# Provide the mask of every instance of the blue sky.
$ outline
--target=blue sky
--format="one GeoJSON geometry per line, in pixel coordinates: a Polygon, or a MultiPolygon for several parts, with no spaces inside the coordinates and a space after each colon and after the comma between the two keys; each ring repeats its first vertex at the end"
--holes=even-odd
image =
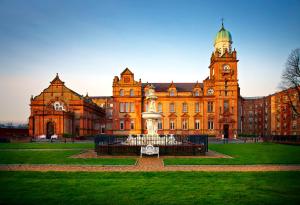
{"type": "Polygon", "coordinates": [[[51,0],[25,0],[0,0],[0,85],[2,89],[0,112],[0,121],[26,121],[29,114],[29,100],[31,95],[36,95],[46,88],[57,72],[66,85],[81,94],[98,95],[111,95],[113,76],[118,75],[128,66],[135,74],[136,79],[141,78],[143,82],[195,82],[204,80],[209,74],[208,66],[211,53],[213,49],[213,40],[221,25],[221,17],[225,19],[225,28],[229,30],[233,37],[233,47],[238,51],[239,67],[239,81],[242,96],[259,96],[271,94],[277,90],[283,68],[287,57],[292,49],[300,47],[300,0],[273,0],[236,1],[164,0],[111,0],[105,1],[51,0]]]}

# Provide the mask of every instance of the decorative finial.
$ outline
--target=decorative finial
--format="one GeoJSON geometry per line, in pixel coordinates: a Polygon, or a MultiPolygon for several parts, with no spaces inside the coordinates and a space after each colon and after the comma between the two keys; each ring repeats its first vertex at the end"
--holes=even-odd
{"type": "Polygon", "coordinates": [[[221,18],[222,24],[222,28],[224,28],[224,18],[223,17],[221,18]]]}
{"type": "Polygon", "coordinates": [[[58,73],[56,73],[57,78],[58,77],[58,73]]]}

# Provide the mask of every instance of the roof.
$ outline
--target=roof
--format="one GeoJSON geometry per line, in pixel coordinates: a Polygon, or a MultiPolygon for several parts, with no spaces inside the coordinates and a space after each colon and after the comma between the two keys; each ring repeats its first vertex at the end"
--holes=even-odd
{"type": "Polygon", "coordinates": [[[112,96],[90,96],[91,99],[103,99],[112,98],[112,96]]]}
{"type": "Polygon", "coordinates": [[[122,75],[126,74],[133,75],[133,73],[128,69],[130,68],[125,68],[125,70],[120,74],[122,75]]]}
{"type": "Polygon", "coordinates": [[[258,96],[254,97],[242,97],[243,99],[248,100],[257,100],[262,99],[265,97],[263,96],[258,96]]]}
{"type": "MultiPolygon", "coordinates": [[[[147,86],[148,84],[152,84],[155,88],[155,91],[158,92],[167,92],[171,84],[173,84],[176,88],[178,92],[189,92],[193,90],[193,88],[198,84],[196,83],[143,83],[142,86],[143,88],[147,86]]],[[[197,83],[199,84],[201,88],[203,88],[203,84],[201,83],[197,83]]]]}
{"type": "Polygon", "coordinates": [[[215,39],[214,43],[216,44],[218,42],[222,42],[226,41],[225,42],[227,41],[232,42],[232,37],[230,32],[224,28],[224,26],[222,22],[222,26],[221,28],[217,34],[215,38],[215,39]]]}

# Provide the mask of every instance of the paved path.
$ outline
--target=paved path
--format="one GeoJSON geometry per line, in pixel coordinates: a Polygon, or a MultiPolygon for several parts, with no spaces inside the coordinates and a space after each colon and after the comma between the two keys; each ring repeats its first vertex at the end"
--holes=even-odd
{"type": "Polygon", "coordinates": [[[76,171],[99,172],[106,172],[104,171],[113,172],[123,172],[156,171],[195,171],[218,172],[230,172],[234,171],[239,172],[245,172],[252,171],[250,172],[269,171],[300,171],[300,165],[197,165],[169,166],[164,166],[162,158],[154,158],[147,157],[143,158],[139,158],[137,164],[138,165],[126,166],[113,166],[77,165],[24,165],[0,165],[0,170],[13,171],[69,171],[71,172],[76,171]]]}

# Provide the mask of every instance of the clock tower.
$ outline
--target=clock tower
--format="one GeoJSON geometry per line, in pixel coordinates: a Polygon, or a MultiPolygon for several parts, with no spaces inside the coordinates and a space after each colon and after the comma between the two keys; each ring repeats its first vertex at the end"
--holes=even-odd
{"type": "Polygon", "coordinates": [[[214,83],[215,110],[215,127],[216,135],[221,137],[228,138],[233,138],[236,136],[238,129],[238,108],[239,90],[238,77],[237,62],[238,64],[237,56],[237,52],[231,48],[232,44],[232,37],[229,31],[225,29],[222,22],[222,26],[217,34],[214,43],[214,51],[212,54],[210,62],[210,80],[213,85],[214,83]]]}

